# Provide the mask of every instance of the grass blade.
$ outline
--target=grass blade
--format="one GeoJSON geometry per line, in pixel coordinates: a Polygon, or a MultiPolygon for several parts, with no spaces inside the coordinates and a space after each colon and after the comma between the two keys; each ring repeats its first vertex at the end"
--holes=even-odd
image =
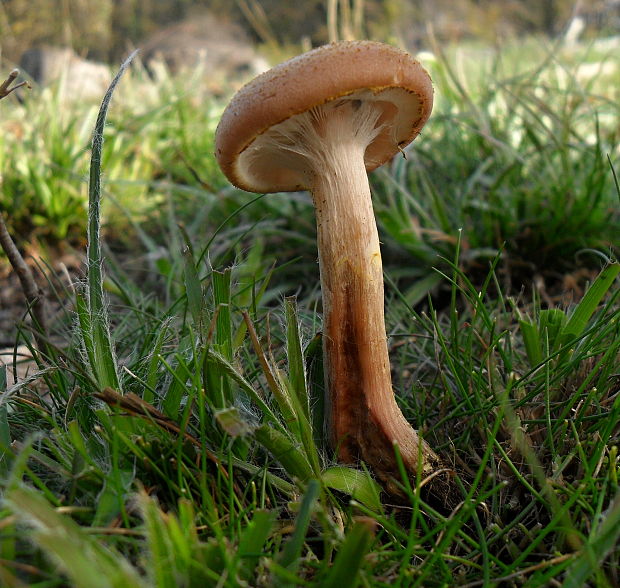
{"type": "Polygon", "coordinates": [[[232,361],[233,357],[232,330],[232,322],[230,309],[231,303],[231,271],[228,267],[224,272],[214,271],[212,275],[213,283],[213,297],[214,307],[217,311],[214,338],[214,342],[215,347],[228,361],[232,361]]]}
{"type": "Polygon", "coordinates": [[[54,508],[35,490],[24,487],[15,487],[8,495],[5,500],[9,507],[21,519],[35,529],[32,533],[32,538],[45,552],[69,577],[72,585],[78,588],[126,588],[130,586],[141,587],[145,585],[138,573],[121,555],[103,546],[95,539],[82,530],[73,520],[56,512],[54,508]]]}
{"type": "Polygon", "coordinates": [[[578,588],[585,585],[588,580],[596,573],[601,573],[601,567],[602,563],[610,552],[617,544],[620,539],[620,494],[617,494],[603,521],[591,535],[584,546],[582,553],[567,571],[565,580],[562,584],[563,588],[578,588]]]}
{"type": "Polygon", "coordinates": [[[109,87],[102,102],[93,133],[89,186],[87,271],[88,295],[88,310],[90,315],[89,336],[92,346],[91,369],[101,390],[106,387],[119,388],[119,381],[110,333],[108,327],[107,311],[104,299],[101,241],[100,240],[101,217],[100,210],[102,193],[101,188],[101,167],[103,144],[103,136],[107,114],[113,93],[123,74],[130,64],[137,52],[135,50],[121,66],[109,87]]]}
{"type": "Polygon", "coordinates": [[[309,421],[310,417],[309,403],[306,383],[303,354],[301,345],[296,306],[296,301],[294,297],[287,297],[285,300],[285,310],[287,330],[287,354],[290,384],[298,400],[298,404],[303,410],[305,418],[309,421]]]}
{"type": "Polygon", "coordinates": [[[362,503],[372,510],[381,511],[380,491],[380,487],[371,477],[367,472],[343,466],[334,466],[323,471],[321,478],[324,484],[330,488],[349,495],[356,500],[362,503]]]}
{"type": "Polygon", "coordinates": [[[241,561],[241,574],[246,581],[250,581],[252,573],[257,566],[265,544],[270,534],[276,519],[276,514],[274,511],[262,510],[256,510],[251,521],[243,531],[240,538],[237,550],[237,555],[241,561]]]}
{"type": "Polygon", "coordinates": [[[201,336],[204,334],[203,298],[203,292],[195,262],[192,255],[192,251],[189,246],[185,246],[183,253],[184,261],[184,282],[188,305],[187,305],[197,330],[201,336]]]}
{"type": "Polygon", "coordinates": [[[326,578],[321,584],[324,588],[355,588],[359,583],[359,571],[363,562],[363,559],[373,542],[373,527],[367,523],[359,521],[353,527],[346,537],[326,578]]]}
{"type": "Polygon", "coordinates": [[[542,361],[542,353],[541,344],[538,327],[534,322],[523,319],[519,319],[519,325],[521,332],[526,352],[529,362],[532,367],[539,365],[542,361]]]}
{"type": "Polygon", "coordinates": [[[575,309],[562,331],[561,337],[564,343],[575,337],[579,337],[586,327],[589,320],[595,311],[603,297],[609,289],[620,272],[620,262],[611,263],[605,268],[604,268],[588,289],[583,298],[575,309]]]}
{"type": "Polygon", "coordinates": [[[293,443],[288,436],[269,425],[263,425],[254,430],[254,436],[259,443],[264,446],[282,466],[291,478],[304,481],[310,478],[313,474],[312,469],[304,453],[299,446],[293,443]]]}
{"type": "Polygon", "coordinates": [[[298,568],[300,558],[312,515],[314,505],[318,498],[320,490],[320,483],[316,480],[310,480],[306,491],[301,501],[300,508],[296,519],[294,532],[281,553],[279,559],[278,563],[290,571],[295,572],[298,568]]]}

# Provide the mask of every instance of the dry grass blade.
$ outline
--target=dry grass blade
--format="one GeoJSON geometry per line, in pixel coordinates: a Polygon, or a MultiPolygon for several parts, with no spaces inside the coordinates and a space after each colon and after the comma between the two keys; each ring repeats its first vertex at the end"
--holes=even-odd
{"type": "Polygon", "coordinates": [[[139,417],[149,421],[168,432],[183,436],[187,440],[204,451],[209,460],[219,467],[223,475],[228,476],[227,472],[216,455],[204,447],[204,445],[196,438],[186,431],[182,431],[178,424],[158,410],[152,405],[133,393],[129,393],[122,395],[109,387],[105,387],[103,392],[94,394],[94,396],[98,398],[110,406],[118,408],[124,411],[129,415],[139,417]]]}

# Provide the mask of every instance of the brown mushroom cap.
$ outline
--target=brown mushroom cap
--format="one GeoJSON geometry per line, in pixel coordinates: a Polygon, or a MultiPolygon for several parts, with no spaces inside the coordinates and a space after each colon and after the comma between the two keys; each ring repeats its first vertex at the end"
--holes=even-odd
{"type": "Polygon", "coordinates": [[[338,100],[373,101],[380,110],[381,130],[366,148],[365,157],[366,170],[370,171],[383,164],[416,137],[430,115],[433,99],[432,83],[428,73],[411,55],[395,47],[372,41],[353,41],[333,43],[313,50],[287,61],[260,75],[238,91],[225,110],[216,131],[215,154],[221,168],[231,182],[241,189],[258,193],[309,189],[304,178],[287,164],[287,158],[279,158],[272,150],[264,148],[274,127],[313,108],[338,100]]]}

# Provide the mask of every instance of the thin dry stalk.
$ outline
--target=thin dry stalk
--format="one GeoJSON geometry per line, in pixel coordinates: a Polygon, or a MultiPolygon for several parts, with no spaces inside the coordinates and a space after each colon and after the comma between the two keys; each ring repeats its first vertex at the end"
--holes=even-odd
{"type": "Polygon", "coordinates": [[[277,46],[278,42],[270,25],[268,17],[260,3],[255,0],[237,0],[237,4],[254,30],[265,44],[273,46],[277,46]]]}
{"type": "Polygon", "coordinates": [[[6,80],[0,84],[0,99],[1,99],[7,96],[17,89],[24,86],[30,88],[30,85],[28,81],[23,81],[15,85],[12,85],[14,81],[19,75],[19,69],[13,69],[9,74],[6,80]]]}
{"type": "Polygon", "coordinates": [[[45,337],[47,330],[45,304],[45,300],[40,289],[37,285],[30,267],[26,263],[11,237],[7,228],[2,214],[0,212],[0,244],[8,259],[20,282],[24,296],[28,305],[31,316],[33,320],[34,334],[39,350],[44,350],[46,342],[45,337]]]}
{"type": "Polygon", "coordinates": [[[338,41],[337,8],[338,4],[338,0],[328,0],[327,5],[327,17],[328,39],[329,43],[338,41]]]}
{"type": "MultiPolygon", "coordinates": [[[[32,318],[35,338],[39,350],[45,350],[46,321],[45,300],[40,289],[37,285],[32,272],[19,251],[9,233],[1,210],[0,213],[0,244],[19,280],[32,318]]],[[[14,69],[9,74],[6,80],[0,84],[0,100],[20,87],[30,85],[25,81],[12,85],[19,74],[19,70],[14,69]]],[[[3,183],[0,176],[0,188],[3,183]]]]}

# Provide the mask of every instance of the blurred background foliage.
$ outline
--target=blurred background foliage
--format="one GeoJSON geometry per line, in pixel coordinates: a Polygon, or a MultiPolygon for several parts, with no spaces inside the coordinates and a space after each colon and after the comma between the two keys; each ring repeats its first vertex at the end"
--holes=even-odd
{"type": "MultiPolygon", "coordinates": [[[[501,0],[306,0],[296,3],[273,0],[100,0],[4,0],[0,5],[1,46],[6,68],[19,61],[22,51],[37,45],[70,46],[81,56],[117,65],[132,47],[143,48],[110,113],[106,129],[104,222],[107,239],[117,251],[136,251],[143,246],[160,263],[170,249],[181,249],[176,226],[200,240],[234,217],[227,238],[239,245],[221,264],[232,263],[240,250],[256,245],[294,262],[279,272],[285,283],[298,284],[317,271],[313,212],[308,194],[281,194],[249,206],[248,195],[230,187],[213,160],[213,134],[227,97],[253,73],[227,57],[237,55],[251,65],[257,53],[267,65],[331,39],[368,37],[404,46],[416,52],[436,84],[434,118],[405,160],[397,158],[371,177],[386,266],[406,268],[402,280],[416,279],[459,253],[462,262],[485,275],[488,261],[502,254],[510,266],[505,273],[517,283],[538,271],[555,272],[559,281],[573,264],[597,265],[599,257],[583,251],[616,252],[620,216],[610,165],[618,166],[620,63],[617,56],[620,0],[501,0]],[[162,34],[188,66],[182,71],[149,61],[149,48],[162,43],[162,34]],[[194,67],[187,51],[204,48],[212,61],[218,49],[223,60],[213,68],[201,61],[194,67]],[[575,22],[580,23],[579,42],[570,41],[575,22]]],[[[63,86],[73,78],[69,74],[54,84],[34,84],[33,89],[3,102],[0,139],[0,209],[7,211],[7,228],[23,242],[82,247],[86,216],[86,190],[92,128],[104,87],[96,88],[90,99],[77,99],[63,86]]],[[[407,294],[410,301],[418,301],[433,284],[407,294]]],[[[89,75],[73,74],[78,82],[89,75]]]]}
{"type": "Polygon", "coordinates": [[[355,36],[398,41],[410,47],[421,48],[430,25],[439,40],[458,41],[475,38],[494,43],[509,36],[540,33],[555,35],[564,31],[576,13],[585,15],[587,28],[600,35],[617,29],[618,3],[609,0],[440,0],[306,0],[299,2],[284,2],[278,0],[118,0],[3,0],[0,4],[0,37],[2,41],[2,58],[16,62],[23,51],[30,47],[43,44],[71,46],[83,57],[116,63],[132,46],[138,45],[159,29],[171,23],[184,20],[207,11],[221,18],[242,26],[258,42],[286,45],[302,43],[320,44],[330,39],[329,11],[337,11],[348,27],[341,27],[339,37],[355,36]]]}

